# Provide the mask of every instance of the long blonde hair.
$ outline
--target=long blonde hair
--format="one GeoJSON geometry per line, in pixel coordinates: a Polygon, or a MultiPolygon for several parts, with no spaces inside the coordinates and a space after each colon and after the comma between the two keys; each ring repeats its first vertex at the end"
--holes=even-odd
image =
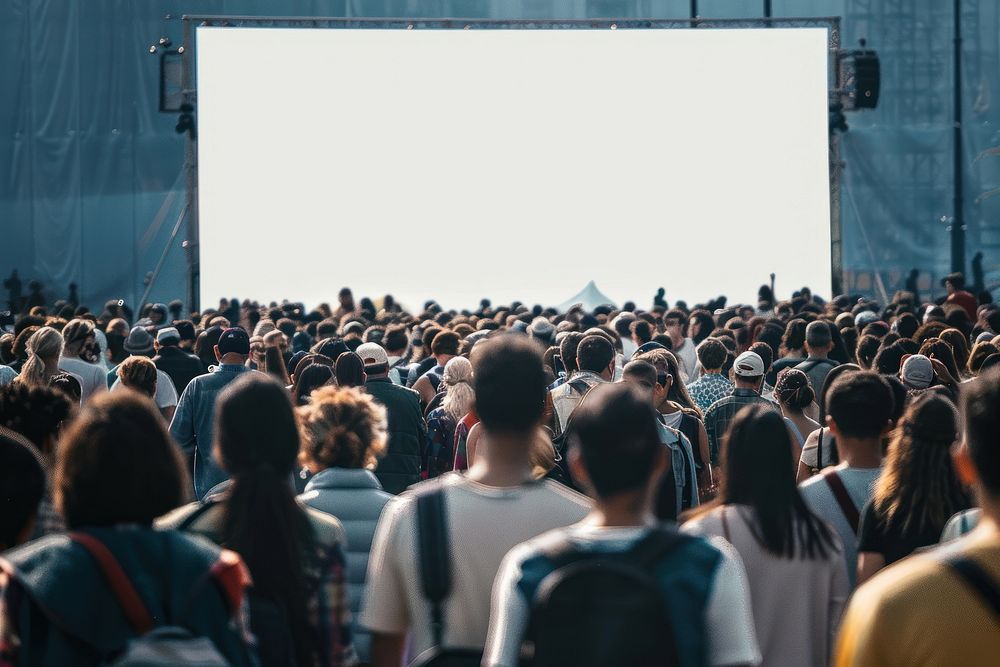
{"type": "Polygon", "coordinates": [[[52,327],[44,326],[33,333],[29,339],[27,345],[28,357],[21,370],[18,381],[30,387],[37,386],[45,386],[49,383],[45,370],[45,359],[58,358],[63,350],[63,337],[61,333],[52,327]]]}
{"type": "Polygon", "coordinates": [[[474,399],[474,392],[471,385],[472,375],[472,366],[470,361],[463,357],[454,357],[445,364],[443,375],[443,381],[447,388],[447,392],[442,402],[442,407],[447,414],[458,423],[471,409],[474,399]]]}

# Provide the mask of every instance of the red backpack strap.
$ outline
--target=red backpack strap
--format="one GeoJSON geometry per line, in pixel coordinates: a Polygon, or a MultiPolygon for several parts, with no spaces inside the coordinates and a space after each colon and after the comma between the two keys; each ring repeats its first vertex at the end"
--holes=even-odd
{"type": "Polygon", "coordinates": [[[136,633],[142,635],[152,630],[155,624],[146,606],[126,574],[109,549],[98,539],[88,534],[80,532],[71,532],[69,538],[87,550],[97,563],[107,583],[136,633]]]}
{"type": "Polygon", "coordinates": [[[853,532],[857,534],[860,521],[860,514],[842,481],[837,474],[836,470],[831,468],[820,473],[826,482],[839,505],[842,512],[845,518],[848,522],[853,532]]]}
{"type": "Polygon", "coordinates": [[[241,606],[244,598],[246,588],[253,584],[249,573],[239,555],[232,551],[223,548],[218,558],[211,568],[210,573],[212,577],[220,587],[231,614],[237,613],[241,606]]]}

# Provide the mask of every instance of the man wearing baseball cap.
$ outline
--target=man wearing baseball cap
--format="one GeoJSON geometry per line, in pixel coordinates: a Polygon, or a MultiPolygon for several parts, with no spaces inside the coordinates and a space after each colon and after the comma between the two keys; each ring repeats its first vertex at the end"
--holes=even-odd
{"type": "Polygon", "coordinates": [[[193,378],[203,374],[204,370],[200,359],[180,347],[182,338],[179,329],[172,327],[167,327],[160,330],[157,334],[155,344],[156,355],[152,359],[157,368],[169,375],[178,391],[183,391],[193,378]]]}
{"type": "Polygon", "coordinates": [[[212,458],[214,413],[217,397],[221,390],[243,373],[251,371],[245,365],[250,353],[250,338],[247,332],[238,326],[223,330],[214,351],[219,365],[212,368],[210,373],[194,378],[182,392],[169,432],[179,445],[191,464],[196,498],[203,499],[214,486],[226,480],[228,476],[212,458]]]}
{"type": "Polygon", "coordinates": [[[763,361],[757,353],[747,351],[738,356],[733,365],[734,388],[731,395],[722,398],[711,405],[705,414],[705,425],[709,440],[711,462],[713,466],[718,466],[721,441],[735,415],[745,406],[759,404],[776,411],[778,407],[771,401],[761,396],[760,392],[764,377],[765,369],[763,361]]]}
{"type": "Polygon", "coordinates": [[[426,438],[426,425],[420,405],[419,394],[414,390],[393,383],[389,378],[389,362],[386,350],[376,343],[364,343],[357,348],[356,353],[363,361],[367,378],[365,386],[366,391],[386,408],[388,425],[388,444],[386,453],[374,472],[387,493],[398,494],[420,480],[421,466],[421,450],[426,438]]]}

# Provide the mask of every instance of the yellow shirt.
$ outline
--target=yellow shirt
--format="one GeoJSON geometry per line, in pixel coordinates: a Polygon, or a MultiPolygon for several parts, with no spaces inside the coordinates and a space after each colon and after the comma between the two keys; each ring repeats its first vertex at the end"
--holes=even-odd
{"type": "Polygon", "coordinates": [[[851,601],[841,629],[837,649],[836,665],[866,667],[878,665],[959,665],[963,667],[1000,664],[1000,618],[973,588],[941,561],[943,557],[958,553],[970,557],[986,571],[1000,588],[1000,530],[994,522],[987,521],[966,537],[924,554],[913,556],[887,568],[857,590],[851,601]]]}

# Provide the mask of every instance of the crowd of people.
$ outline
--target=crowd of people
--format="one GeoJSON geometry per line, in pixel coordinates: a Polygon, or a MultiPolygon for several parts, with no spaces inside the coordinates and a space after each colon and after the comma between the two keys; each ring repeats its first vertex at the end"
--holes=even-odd
{"type": "Polygon", "coordinates": [[[560,311],[516,303],[452,312],[431,301],[410,313],[388,295],[377,303],[342,289],[335,306],[222,300],[217,308],[187,313],[180,302],[142,305],[137,312],[115,300],[96,313],[76,304],[31,305],[0,338],[0,665],[196,664],[203,665],[825,665],[994,664],[1000,644],[1000,307],[965,290],[961,274],[952,274],[940,302],[919,302],[912,293],[898,292],[889,304],[844,295],[825,302],[805,287],[782,301],[764,286],[755,305],[665,303],[661,292],[648,309],[630,303],[560,311]]]}

